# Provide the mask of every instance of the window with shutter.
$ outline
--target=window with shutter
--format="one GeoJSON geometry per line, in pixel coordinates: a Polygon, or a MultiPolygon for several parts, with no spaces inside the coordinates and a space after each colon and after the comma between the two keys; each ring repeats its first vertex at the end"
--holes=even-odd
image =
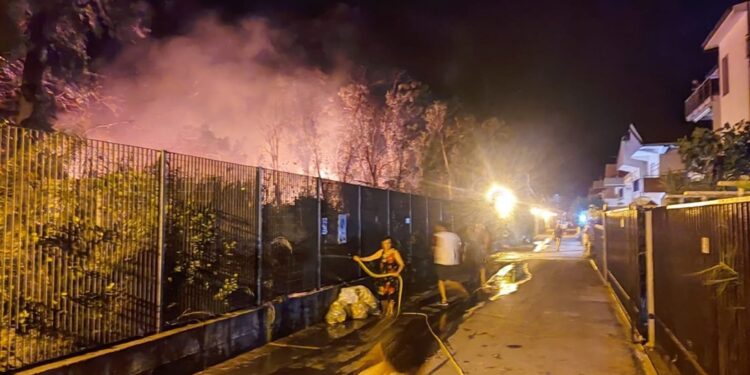
{"type": "Polygon", "coordinates": [[[729,92],[729,78],[728,55],[722,58],[721,63],[721,69],[720,76],[722,87],[722,95],[727,95],[729,92]]]}

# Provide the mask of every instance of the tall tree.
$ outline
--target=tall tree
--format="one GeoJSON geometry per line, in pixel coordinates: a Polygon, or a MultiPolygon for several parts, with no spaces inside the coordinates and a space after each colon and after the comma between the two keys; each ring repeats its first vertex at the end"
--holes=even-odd
{"type": "Polygon", "coordinates": [[[430,191],[435,187],[446,192],[447,198],[452,198],[454,187],[453,162],[454,146],[460,143],[460,138],[464,135],[457,128],[464,123],[450,120],[448,112],[448,106],[445,102],[435,101],[424,111],[424,120],[426,124],[426,131],[421,138],[422,146],[427,154],[423,160],[424,169],[423,178],[423,189],[430,191]]]}
{"type": "Polygon", "coordinates": [[[425,110],[424,117],[428,129],[420,138],[419,143],[424,150],[421,163],[423,170],[423,190],[429,194],[438,194],[454,199],[458,194],[471,195],[481,194],[485,188],[495,182],[500,182],[518,191],[528,192],[529,178],[535,171],[530,167],[523,149],[513,147],[512,137],[505,123],[494,117],[479,119],[471,114],[463,113],[443,102],[435,101],[425,110]]]}
{"type": "MultiPolygon", "coordinates": [[[[349,121],[347,132],[346,142],[350,142],[353,146],[350,150],[353,154],[343,156],[347,163],[355,162],[362,173],[363,182],[374,187],[380,186],[384,172],[387,168],[389,163],[387,149],[387,140],[384,133],[385,123],[382,110],[372,96],[370,89],[366,83],[360,81],[343,86],[339,92],[344,112],[349,121]]],[[[348,165],[349,171],[352,165],[348,165]]]]}
{"type": "Polygon", "coordinates": [[[293,137],[292,141],[294,145],[296,156],[304,174],[323,177],[324,158],[322,146],[321,121],[330,110],[327,104],[332,98],[319,95],[313,97],[307,93],[295,88],[289,108],[285,111],[289,117],[290,133],[293,137]]]}
{"type": "Polygon", "coordinates": [[[21,64],[23,69],[0,69],[0,82],[18,82],[19,90],[13,90],[14,100],[3,100],[3,105],[11,107],[3,110],[15,112],[15,122],[30,128],[48,130],[52,129],[52,122],[58,112],[79,109],[91,100],[102,99],[96,93],[96,77],[93,73],[97,59],[106,57],[107,47],[145,37],[149,30],[146,24],[149,17],[149,7],[140,1],[108,0],[89,0],[77,1],[55,0],[9,0],[1,9],[4,13],[2,18],[13,22],[12,26],[3,25],[22,38],[3,38],[3,56],[8,64],[21,64]]]}
{"type": "Polygon", "coordinates": [[[385,99],[386,112],[385,117],[385,135],[389,161],[388,182],[389,187],[401,190],[414,191],[417,186],[419,171],[418,163],[422,150],[418,145],[417,141],[422,133],[426,131],[422,117],[424,110],[421,100],[426,96],[426,88],[420,82],[406,78],[404,72],[400,72],[395,75],[390,89],[386,92],[385,99]]]}

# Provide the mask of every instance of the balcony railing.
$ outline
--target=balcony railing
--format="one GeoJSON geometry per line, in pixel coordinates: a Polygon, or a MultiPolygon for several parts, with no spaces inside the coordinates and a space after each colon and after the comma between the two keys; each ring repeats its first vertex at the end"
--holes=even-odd
{"type": "Polygon", "coordinates": [[[624,185],[624,178],[622,177],[605,177],[603,180],[603,184],[605,187],[614,186],[620,186],[624,185]]]}
{"type": "Polygon", "coordinates": [[[603,200],[604,199],[617,200],[622,199],[622,197],[620,193],[613,188],[607,188],[605,189],[604,189],[601,195],[603,200]]]}
{"type": "Polygon", "coordinates": [[[718,78],[708,78],[698,87],[694,91],[684,102],[684,106],[686,121],[695,122],[707,120],[712,120],[713,116],[712,111],[712,97],[719,94],[719,82],[718,78]]]}

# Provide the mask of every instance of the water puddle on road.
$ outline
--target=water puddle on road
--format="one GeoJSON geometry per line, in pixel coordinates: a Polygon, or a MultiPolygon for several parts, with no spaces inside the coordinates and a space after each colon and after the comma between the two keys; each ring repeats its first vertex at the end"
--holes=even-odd
{"type": "Polygon", "coordinates": [[[486,285],[482,288],[484,292],[489,294],[488,301],[495,301],[501,297],[507,295],[514,293],[518,291],[518,287],[531,279],[532,275],[529,271],[527,262],[516,262],[507,264],[500,268],[488,281],[486,285]]]}
{"type": "Polygon", "coordinates": [[[376,344],[366,357],[341,373],[358,373],[362,371],[372,371],[363,373],[384,374],[394,370],[400,373],[417,373],[430,357],[439,350],[439,345],[429,331],[433,330],[442,340],[446,340],[458,330],[463,322],[485,303],[497,300],[504,296],[517,292],[522,284],[529,281],[532,277],[526,262],[497,262],[493,268],[502,265],[489,279],[487,283],[468,298],[455,300],[447,309],[435,309],[430,306],[423,306],[420,310],[428,316],[429,327],[426,326],[424,317],[411,315],[407,312],[397,319],[378,340],[376,344]]]}
{"type": "Polygon", "coordinates": [[[394,319],[371,320],[334,326],[319,326],[293,340],[278,345],[265,356],[265,361],[258,358],[254,366],[243,366],[243,371],[236,371],[231,374],[249,373],[280,374],[307,373],[354,374],[418,373],[435,353],[441,351],[440,346],[433,333],[439,337],[450,351],[454,351],[446,340],[461,329],[462,323],[483,305],[500,299],[505,296],[518,292],[520,286],[532,278],[525,260],[493,259],[488,266],[490,277],[486,285],[469,295],[455,298],[447,308],[430,304],[437,296],[404,303],[402,315],[394,319]]]}
{"type": "Polygon", "coordinates": [[[551,242],[550,238],[545,238],[544,240],[536,241],[534,243],[534,247],[532,251],[535,252],[540,252],[544,250],[548,247],[551,242]]]}

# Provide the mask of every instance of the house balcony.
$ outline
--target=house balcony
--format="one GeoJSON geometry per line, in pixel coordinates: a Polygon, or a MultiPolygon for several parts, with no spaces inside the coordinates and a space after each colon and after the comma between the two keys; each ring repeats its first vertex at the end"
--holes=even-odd
{"type": "Polygon", "coordinates": [[[611,189],[605,189],[602,193],[601,195],[602,199],[621,199],[622,197],[611,189]]]}
{"type": "Polygon", "coordinates": [[[714,107],[718,100],[719,90],[719,78],[711,76],[702,82],[684,102],[685,117],[688,122],[712,121],[713,117],[714,107]]]}
{"type": "Polygon", "coordinates": [[[589,196],[594,196],[600,193],[604,188],[603,181],[601,180],[597,180],[592,183],[592,185],[589,189],[589,196]]]}
{"type": "Polygon", "coordinates": [[[603,180],[603,185],[606,187],[618,186],[622,186],[626,183],[624,183],[624,178],[622,177],[605,177],[603,180]]]}

